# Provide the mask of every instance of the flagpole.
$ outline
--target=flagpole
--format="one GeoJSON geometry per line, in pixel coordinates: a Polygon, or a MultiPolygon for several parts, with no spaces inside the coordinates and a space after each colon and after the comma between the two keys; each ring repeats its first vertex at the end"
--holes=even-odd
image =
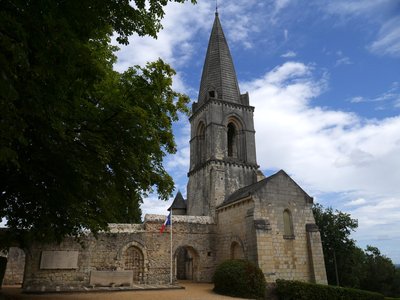
{"type": "Polygon", "coordinates": [[[172,231],[173,227],[172,222],[172,209],[171,207],[170,218],[171,218],[170,221],[170,283],[172,286],[173,280],[173,256],[172,249],[173,251],[172,242],[172,231]]]}

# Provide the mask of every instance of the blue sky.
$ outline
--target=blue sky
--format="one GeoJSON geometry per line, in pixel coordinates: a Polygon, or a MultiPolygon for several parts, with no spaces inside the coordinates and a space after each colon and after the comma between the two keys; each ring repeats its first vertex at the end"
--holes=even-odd
{"type": "MultiPolygon", "coordinates": [[[[257,160],[265,176],[284,168],[317,202],[349,213],[359,221],[359,228],[353,235],[361,248],[369,244],[378,247],[396,263],[400,263],[400,0],[324,1],[276,0],[264,1],[246,0],[219,1],[220,19],[230,47],[242,93],[249,91],[251,105],[255,106],[255,117],[257,160]]],[[[135,64],[143,65],[160,57],[177,69],[174,87],[196,101],[202,68],[215,11],[215,0],[199,0],[197,5],[168,4],[163,22],[164,28],[157,39],[132,37],[129,46],[121,47],[115,69],[121,71],[135,64]]],[[[176,183],[176,188],[186,195],[187,173],[189,166],[189,123],[184,116],[174,127],[178,150],[177,154],[166,158],[165,164],[176,183]]],[[[143,203],[142,212],[164,214],[172,201],[159,202],[155,194],[143,203]]]]}

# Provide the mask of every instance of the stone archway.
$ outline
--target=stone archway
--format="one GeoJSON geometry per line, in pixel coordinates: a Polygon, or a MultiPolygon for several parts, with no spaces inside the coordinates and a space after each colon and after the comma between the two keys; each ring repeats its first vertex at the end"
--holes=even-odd
{"type": "Polygon", "coordinates": [[[143,254],[141,250],[135,246],[131,246],[126,249],[124,255],[123,253],[124,263],[124,270],[132,270],[133,272],[133,282],[136,283],[142,283],[144,280],[144,259],[143,254]]]}
{"type": "Polygon", "coordinates": [[[147,254],[145,246],[140,243],[136,241],[132,241],[125,245],[119,250],[117,259],[118,259],[119,270],[129,270],[133,271],[133,283],[148,283],[148,263],[147,254]]]}
{"type": "Polygon", "coordinates": [[[193,247],[187,246],[182,246],[177,248],[175,252],[174,258],[175,264],[175,275],[177,280],[186,280],[199,281],[199,256],[197,251],[193,247]]]}

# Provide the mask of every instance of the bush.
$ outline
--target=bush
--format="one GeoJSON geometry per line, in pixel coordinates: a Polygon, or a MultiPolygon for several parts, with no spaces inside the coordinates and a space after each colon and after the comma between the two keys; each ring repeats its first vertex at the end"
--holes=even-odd
{"type": "Polygon", "coordinates": [[[218,266],[213,277],[214,289],[215,292],[221,294],[235,297],[252,298],[264,298],[266,286],[265,276],[259,267],[247,260],[228,260],[218,266]]]}
{"type": "Polygon", "coordinates": [[[276,292],[278,295],[280,300],[318,300],[322,299],[327,300],[383,300],[384,296],[378,293],[361,290],[324,285],[315,284],[296,281],[277,280],[276,284],[277,284],[276,292]]]}

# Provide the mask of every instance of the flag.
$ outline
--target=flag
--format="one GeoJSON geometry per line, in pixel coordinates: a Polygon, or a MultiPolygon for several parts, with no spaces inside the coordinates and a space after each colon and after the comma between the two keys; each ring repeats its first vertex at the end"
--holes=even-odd
{"type": "Polygon", "coordinates": [[[165,221],[160,230],[160,233],[163,233],[164,229],[165,231],[166,226],[171,225],[171,212],[170,212],[165,221]]]}

